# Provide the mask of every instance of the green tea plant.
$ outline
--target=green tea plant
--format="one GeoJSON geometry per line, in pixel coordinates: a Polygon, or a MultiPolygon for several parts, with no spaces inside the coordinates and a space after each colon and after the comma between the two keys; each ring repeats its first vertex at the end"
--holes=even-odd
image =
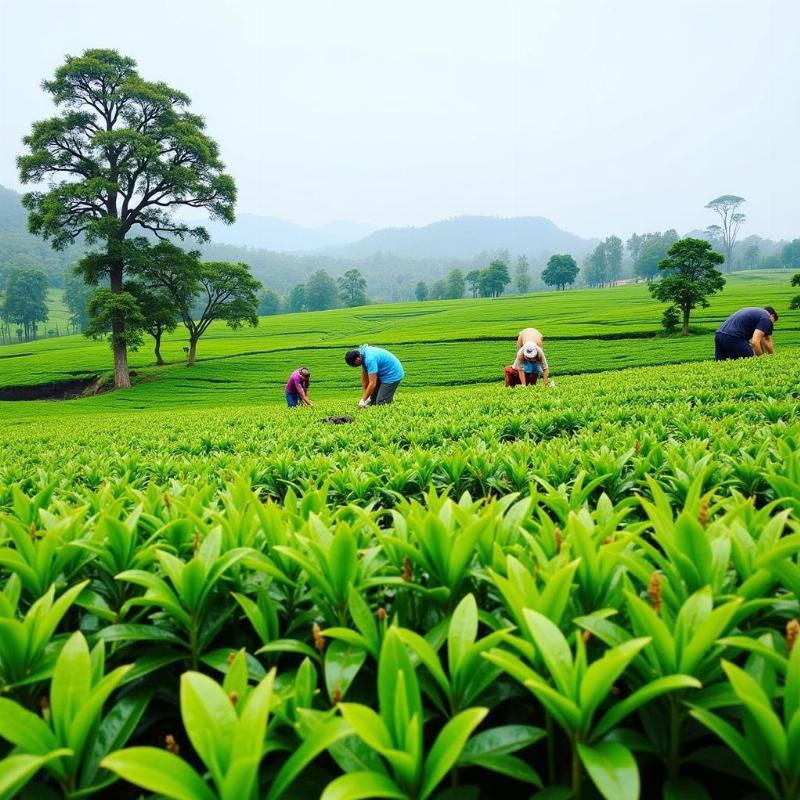
{"type": "Polygon", "coordinates": [[[330,426],[316,407],[291,415],[273,405],[149,410],[147,430],[127,407],[71,406],[56,419],[49,403],[32,407],[0,434],[0,592],[0,796],[87,797],[119,792],[176,797],[478,798],[543,794],[542,799],[651,796],[699,798],[752,786],[755,794],[784,800],[797,794],[797,638],[800,627],[800,366],[789,353],[744,364],[708,364],[694,371],[656,368],[558,379],[557,391],[513,392],[490,386],[404,393],[391,408],[365,409],[350,425],[330,426]]]}

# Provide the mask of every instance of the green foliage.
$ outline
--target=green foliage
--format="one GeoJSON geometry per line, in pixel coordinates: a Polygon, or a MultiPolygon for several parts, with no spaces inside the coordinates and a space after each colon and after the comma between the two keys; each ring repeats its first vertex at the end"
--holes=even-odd
{"type": "Polygon", "coordinates": [[[356,306],[365,305],[367,301],[366,291],[367,283],[360,271],[357,269],[349,269],[338,280],[339,294],[343,300],[345,306],[351,307],[356,306]]]}
{"type": "Polygon", "coordinates": [[[71,271],[64,279],[64,301],[70,311],[70,322],[75,331],[85,333],[89,325],[88,303],[94,288],[79,275],[71,271]]]}
{"type": "Polygon", "coordinates": [[[528,258],[524,255],[520,255],[517,260],[514,277],[514,283],[516,292],[520,294],[525,294],[529,291],[530,285],[530,278],[528,258]]]}
{"type": "Polygon", "coordinates": [[[428,291],[428,297],[432,300],[444,300],[447,296],[447,284],[445,280],[440,280],[431,284],[428,291]]]}
{"type": "Polygon", "coordinates": [[[781,252],[782,265],[786,267],[796,268],[800,267],[800,238],[791,241],[784,245],[781,252]]]}
{"type": "MultiPolygon", "coordinates": [[[[233,179],[225,173],[217,144],[205,133],[203,118],[188,111],[189,97],[162,82],[146,82],[137,74],[135,61],[109,49],[89,49],[80,56],[68,56],[52,78],[41,84],[61,113],[33,124],[31,133],[23,139],[27,152],[17,159],[21,182],[41,185],[50,182],[47,191],[32,191],[23,196],[30,231],[50,242],[55,249],[63,249],[80,237],[99,248],[83,271],[91,284],[107,277],[111,294],[122,294],[129,253],[126,240],[131,230],[150,231],[160,238],[167,234],[207,239],[204,229],[177,220],[173,214],[180,206],[205,209],[214,218],[232,222],[236,191],[233,179]]],[[[122,325],[135,322],[134,316],[106,299],[102,304],[111,323],[115,365],[115,386],[128,387],[127,342],[136,340],[136,331],[126,332],[122,325]]]]}
{"type": "Polygon", "coordinates": [[[465,280],[472,294],[473,299],[478,297],[480,290],[481,270],[475,269],[468,272],[465,277],[465,280]]]}
{"type": "MultiPolygon", "coordinates": [[[[800,295],[796,295],[791,299],[789,307],[794,310],[796,309],[800,309],[800,295]]],[[[793,275],[791,282],[791,286],[800,286],[800,273],[793,275]]]]}
{"type": "Polygon", "coordinates": [[[157,320],[170,322],[170,306],[174,315],[180,318],[189,335],[188,365],[194,365],[197,343],[215,320],[221,320],[234,330],[244,325],[257,326],[258,291],[262,285],[251,276],[248,265],[223,262],[200,262],[198,252],[185,252],[171,243],[162,242],[153,247],[143,245],[134,263],[137,272],[145,282],[150,292],[156,292],[156,298],[166,295],[162,303],[152,309],[148,325],[152,328],[157,320]]]}
{"type": "Polygon", "coordinates": [[[425,282],[421,281],[416,284],[415,290],[415,296],[416,300],[421,302],[428,299],[428,288],[425,282]]]}
{"type": "Polygon", "coordinates": [[[719,240],[725,252],[724,262],[727,266],[727,272],[732,269],[734,248],[740,227],[746,220],[746,215],[737,211],[745,201],[745,198],[733,195],[723,195],[712,200],[704,207],[713,211],[720,216],[721,226],[708,226],[717,229],[719,240]]]}
{"type": "Polygon", "coordinates": [[[42,271],[35,269],[11,269],[6,273],[4,285],[0,286],[0,317],[8,324],[15,324],[22,327],[25,340],[35,339],[39,324],[48,321],[47,295],[48,289],[48,278],[42,271]]]}
{"type": "Polygon", "coordinates": [[[574,283],[579,271],[577,264],[571,255],[553,255],[549,259],[545,269],[542,274],[542,279],[545,284],[549,286],[554,286],[558,289],[564,290],[567,284],[574,283]]]}
{"type": "Polygon", "coordinates": [[[478,286],[480,295],[484,297],[499,297],[511,281],[506,262],[500,259],[496,259],[489,264],[487,268],[481,271],[478,286]]]}
{"type": "Polygon", "coordinates": [[[165,288],[161,287],[152,288],[134,281],[125,283],[124,288],[136,298],[143,317],[142,329],[154,339],[155,353],[157,364],[164,365],[160,350],[162,336],[166,333],[174,331],[178,324],[178,311],[172,298],[165,288]]]}
{"type": "Polygon", "coordinates": [[[306,292],[305,285],[299,284],[294,286],[288,295],[286,304],[288,312],[294,313],[306,310],[306,292]]]}
{"type": "Polygon", "coordinates": [[[339,298],[339,288],[335,280],[324,270],[319,270],[310,276],[305,286],[304,296],[306,309],[310,311],[326,310],[337,306],[339,298]]]}
{"type": "Polygon", "coordinates": [[[448,403],[430,404],[431,391],[405,393],[403,405],[372,410],[378,423],[325,427],[315,408],[302,420],[272,406],[153,412],[148,430],[125,424],[140,412],[64,416],[15,425],[0,470],[0,669],[3,699],[0,732],[14,747],[1,758],[0,789],[70,797],[100,795],[119,776],[149,792],[172,797],[426,797],[494,790],[500,780],[515,795],[546,788],[554,796],[638,797],[644,787],[667,797],[692,796],[744,781],[780,800],[795,797],[800,564],[800,434],[794,409],[799,367],[792,353],[751,364],[710,363],[697,373],[658,368],[559,379],[559,390],[530,404],[525,395],[495,387],[449,388],[448,403]]]}
{"type": "Polygon", "coordinates": [[[631,250],[634,261],[634,273],[639,277],[644,279],[649,283],[658,276],[659,264],[666,257],[669,250],[679,239],[677,232],[671,229],[663,233],[659,232],[645,234],[638,239],[635,258],[631,250]]]}
{"type": "Polygon", "coordinates": [[[680,312],[677,306],[672,305],[667,307],[662,314],[662,326],[669,335],[677,331],[681,323],[680,312]]]}
{"type": "Polygon", "coordinates": [[[605,243],[601,241],[590,254],[586,256],[582,266],[583,277],[587,286],[594,287],[601,287],[605,285],[608,273],[605,243]]]}
{"type": "Polygon", "coordinates": [[[619,279],[622,267],[623,251],[623,244],[621,239],[617,235],[613,235],[606,238],[605,243],[606,269],[606,277],[608,281],[613,284],[619,279]]]}
{"type": "Polygon", "coordinates": [[[703,240],[688,238],[675,243],[670,247],[667,257],[658,264],[663,274],[659,281],[650,285],[650,293],[658,300],[674,304],[681,310],[683,319],[683,336],[688,335],[689,314],[696,306],[707,307],[708,303],[707,297],[722,290],[726,280],[715,266],[724,260],[720,254],[712,250],[710,243],[703,240]]]}
{"type": "Polygon", "coordinates": [[[463,297],[466,289],[466,282],[463,273],[458,269],[453,269],[448,274],[446,278],[446,290],[445,295],[446,299],[459,299],[463,297]]]}
{"type": "Polygon", "coordinates": [[[107,337],[113,348],[117,343],[133,350],[138,349],[143,341],[142,336],[146,321],[137,297],[129,291],[115,293],[108,289],[96,289],[87,303],[87,310],[90,318],[90,322],[85,332],[87,336],[98,339],[107,337]]]}
{"type": "Polygon", "coordinates": [[[131,669],[130,665],[121,666],[105,674],[105,646],[100,642],[91,652],[81,632],[75,632],[63,646],[53,669],[48,699],[43,703],[44,718],[37,716],[13,700],[0,698],[0,737],[15,746],[15,753],[37,758],[32,762],[48,771],[66,796],[91,796],[115,781],[100,769],[100,761],[113,747],[122,745],[133,732],[141,719],[152,694],[152,689],[129,694],[121,699],[107,714],[103,714],[103,706],[131,669]]]}

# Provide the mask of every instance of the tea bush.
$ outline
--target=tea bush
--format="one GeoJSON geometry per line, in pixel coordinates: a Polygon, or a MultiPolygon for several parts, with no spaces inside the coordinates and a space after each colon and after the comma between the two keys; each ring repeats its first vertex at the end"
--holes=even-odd
{"type": "Polygon", "coordinates": [[[52,405],[3,427],[0,475],[0,798],[121,796],[123,780],[145,794],[178,798],[463,798],[476,797],[603,798],[744,796],[795,799],[800,795],[800,475],[800,365],[791,353],[744,363],[667,366],[560,378],[553,390],[486,387],[399,392],[395,406],[356,412],[343,401],[293,412],[256,406],[148,411],[118,408],[56,414],[52,405]],[[340,411],[356,416],[351,425],[329,426],[323,418],[340,411]]]}

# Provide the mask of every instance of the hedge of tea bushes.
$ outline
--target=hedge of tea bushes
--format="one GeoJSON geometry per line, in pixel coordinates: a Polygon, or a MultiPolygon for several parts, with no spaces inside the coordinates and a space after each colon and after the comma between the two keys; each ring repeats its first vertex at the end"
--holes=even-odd
{"type": "Polygon", "coordinates": [[[152,428],[133,430],[135,415],[110,415],[75,425],[16,426],[0,471],[0,797],[162,796],[184,798],[532,797],[797,797],[800,790],[800,563],[800,473],[797,366],[778,358],[741,365],[706,365],[702,373],[654,369],[560,381],[554,390],[459,390],[434,398],[409,394],[388,409],[369,409],[348,425],[328,425],[322,411],[261,413],[255,408],[160,417],[152,428]]]}

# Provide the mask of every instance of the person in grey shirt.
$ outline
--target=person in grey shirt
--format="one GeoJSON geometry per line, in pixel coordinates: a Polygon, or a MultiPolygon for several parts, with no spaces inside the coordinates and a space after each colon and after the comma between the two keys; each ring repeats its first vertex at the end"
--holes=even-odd
{"type": "Polygon", "coordinates": [[[779,319],[774,307],[768,306],[764,308],[750,307],[741,309],[728,317],[715,333],[715,361],[725,360],[772,354],[774,350],[772,339],[774,324],[779,319]]]}

